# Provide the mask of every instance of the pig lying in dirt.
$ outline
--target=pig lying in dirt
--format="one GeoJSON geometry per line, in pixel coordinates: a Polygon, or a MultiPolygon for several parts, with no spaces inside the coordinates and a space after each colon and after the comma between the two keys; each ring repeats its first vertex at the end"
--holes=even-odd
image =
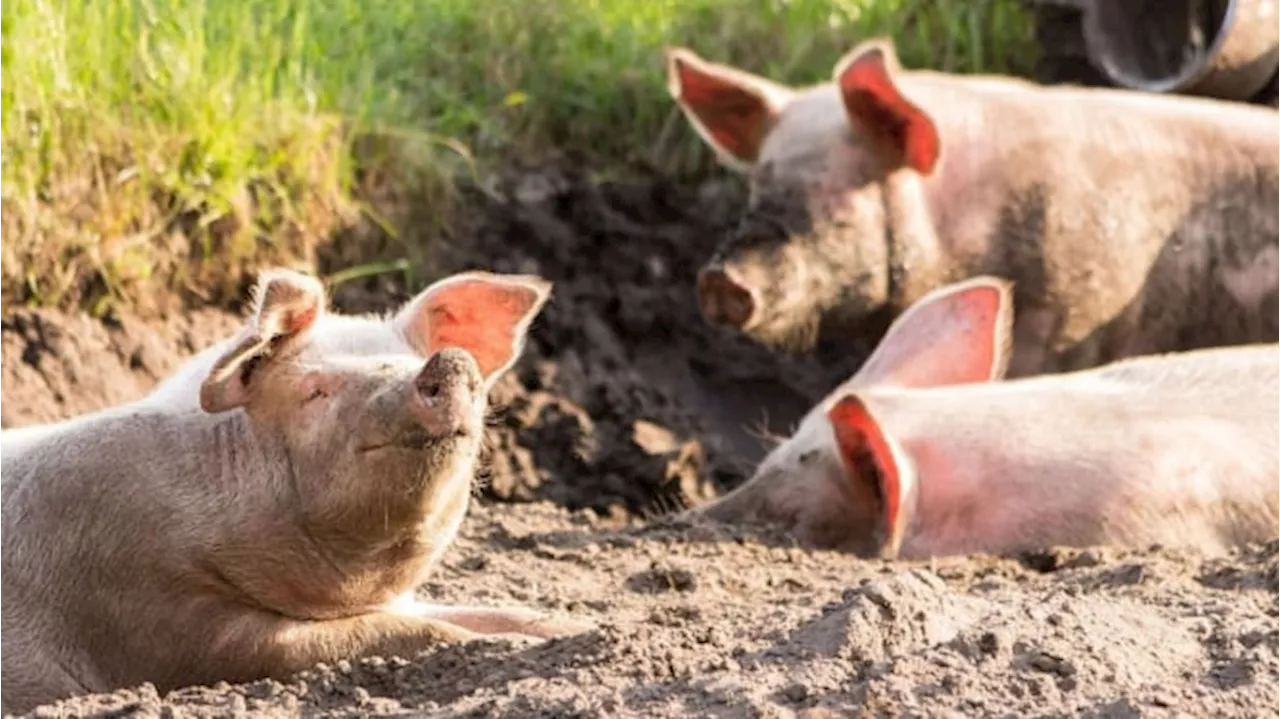
{"type": "Polygon", "coordinates": [[[782,524],[813,544],[850,549],[862,555],[915,558],[964,553],[1007,553],[1055,546],[1192,544],[1213,552],[1241,542],[1276,538],[1278,530],[1280,347],[1275,343],[1131,358],[1101,368],[999,382],[1009,357],[1012,304],[1009,282],[983,275],[931,292],[896,320],[863,368],[807,415],[795,435],[769,452],[750,481],[714,502],[690,512],[722,521],[766,521],[782,524]]]}
{"type": "Polygon", "coordinates": [[[443,642],[495,634],[547,637],[584,630],[585,625],[519,608],[446,607],[419,603],[412,593],[455,537],[468,505],[491,384],[520,354],[528,326],[549,297],[550,283],[531,276],[466,273],[439,281],[389,319],[327,314],[325,293],[316,278],[276,269],[259,277],[253,315],[238,335],[196,358],[169,383],[145,400],[52,425],[1,433],[3,501],[3,709],[11,713],[66,696],[150,682],[160,688],[286,675],[316,664],[365,655],[408,656],[443,642]]]}
{"type": "Polygon", "coordinates": [[[1010,376],[1090,367],[1127,356],[1278,340],[1277,306],[1280,121],[1275,109],[1201,99],[1105,89],[1049,88],[1014,79],[900,70],[892,43],[870,39],[838,62],[832,83],[796,90],[701,58],[686,48],[668,51],[669,90],[692,125],[725,163],[750,177],[750,203],[738,227],[700,271],[697,292],[704,316],[774,346],[800,351],[812,347],[818,338],[858,336],[873,343],[890,321],[931,289],[983,273],[1014,280],[1018,312],[1010,376]]]}

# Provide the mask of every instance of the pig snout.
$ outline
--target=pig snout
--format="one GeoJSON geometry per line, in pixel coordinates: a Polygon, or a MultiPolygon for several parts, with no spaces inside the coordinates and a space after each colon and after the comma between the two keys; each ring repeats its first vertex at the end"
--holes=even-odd
{"type": "Polygon", "coordinates": [[[438,352],[429,358],[422,370],[414,380],[410,406],[413,415],[429,434],[441,437],[464,435],[471,432],[477,395],[483,391],[481,374],[474,358],[462,349],[448,348],[438,352]]]}
{"type": "Polygon", "coordinates": [[[748,285],[737,271],[732,268],[719,264],[712,264],[700,270],[697,279],[697,293],[699,306],[704,316],[709,321],[716,324],[726,325],[739,329],[744,329],[751,325],[757,314],[760,304],[758,291],[748,285]]]}

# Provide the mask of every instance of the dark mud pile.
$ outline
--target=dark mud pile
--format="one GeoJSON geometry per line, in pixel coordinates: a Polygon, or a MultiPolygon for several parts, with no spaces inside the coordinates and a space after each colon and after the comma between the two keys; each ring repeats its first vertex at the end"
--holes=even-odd
{"type": "MultiPolygon", "coordinates": [[[[547,499],[574,509],[586,506],[604,513],[650,516],[706,497],[742,481],[768,446],[768,436],[785,435],[817,400],[855,369],[865,352],[795,357],[772,351],[730,331],[710,326],[701,318],[694,295],[695,274],[740,212],[741,191],[734,183],[717,181],[692,190],[660,177],[628,182],[594,182],[570,161],[532,171],[513,171],[470,197],[476,208],[473,226],[454,245],[435,248],[436,275],[473,268],[538,274],[555,282],[551,301],[535,323],[523,360],[494,393],[495,417],[491,431],[491,470],[486,495],[501,500],[547,499]]],[[[349,311],[382,308],[386,300],[375,281],[337,293],[336,303],[349,311]]]]}

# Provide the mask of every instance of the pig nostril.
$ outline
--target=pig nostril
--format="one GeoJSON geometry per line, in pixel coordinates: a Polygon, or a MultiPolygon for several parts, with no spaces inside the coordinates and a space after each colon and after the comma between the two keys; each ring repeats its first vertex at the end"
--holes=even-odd
{"type": "Polygon", "coordinates": [[[741,328],[750,322],[756,311],[756,302],[753,293],[732,278],[723,269],[713,268],[699,272],[697,285],[700,306],[708,318],[714,322],[726,324],[741,328]]]}
{"type": "Polygon", "coordinates": [[[445,392],[445,384],[440,378],[428,376],[424,373],[418,377],[415,383],[417,392],[419,396],[425,399],[434,399],[439,397],[445,392]]]}
{"type": "Polygon", "coordinates": [[[473,357],[462,350],[454,348],[445,348],[430,357],[417,377],[415,383],[417,396],[425,400],[437,400],[443,398],[456,398],[461,401],[468,397],[478,394],[482,380],[473,357]]]}

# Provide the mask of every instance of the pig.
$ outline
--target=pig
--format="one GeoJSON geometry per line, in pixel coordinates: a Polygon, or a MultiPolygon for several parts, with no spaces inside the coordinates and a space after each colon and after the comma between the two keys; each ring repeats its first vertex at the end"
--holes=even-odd
{"type": "Polygon", "coordinates": [[[1122,359],[1102,367],[1000,381],[1011,357],[1013,288],[1007,279],[982,275],[931,291],[895,320],[862,368],[809,412],[793,435],[768,453],[751,479],[719,499],[689,510],[686,519],[774,524],[809,544],[870,557],[915,559],[974,553],[1007,554],[1059,546],[1192,546],[1213,554],[1241,543],[1278,537],[1280,345],[1273,343],[1211,348],[1122,359]]]}
{"type": "Polygon", "coordinates": [[[1046,87],[1020,79],[901,70],[892,41],[874,37],[854,47],[836,66],[832,83],[796,89],[704,59],[685,47],[667,49],[668,90],[692,126],[725,165],[749,178],[749,200],[738,224],[697,274],[696,295],[704,318],[787,352],[873,345],[894,318],[932,289],[981,274],[1014,280],[1018,307],[1009,377],[1088,368],[1126,357],[1207,347],[1277,341],[1279,121],[1276,109],[1206,99],[1100,88],[1046,87]]]}
{"type": "Polygon", "coordinates": [[[3,542],[2,689],[3,712],[19,712],[65,697],[151,682],[162,691],[185,685],[285,676],[319,663],[372,655],[408,657],[441,644],[494,634],[539,639],[587,630],[588,624],[519,607],[439,606],[417,600],[413,593],[453,541],[467,509],[483,435],[488,389],[520,356],[529,325],[547,301],[552,284],[535,276],[468,272],[440,280],[386,318],[329,313],[322,283],[310,275],[272,268],[258,277],[251,316],[237,334],[198,356],[148,398],[55,424],[0,433],[3,542]]]}

